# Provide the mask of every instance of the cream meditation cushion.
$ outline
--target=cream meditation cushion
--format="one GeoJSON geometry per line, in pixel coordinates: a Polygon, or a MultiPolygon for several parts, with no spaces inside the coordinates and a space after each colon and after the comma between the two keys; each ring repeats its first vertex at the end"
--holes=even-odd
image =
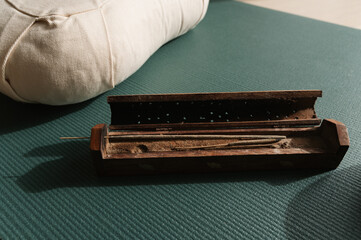
{"type": "Polygon", "coordinates": [[[70,104],[84,101],[113,88],[132,74],[160,47],[165,43],[185,33],[196,26],[203,18],[207,10],[208,0],[56,0],[0,0],[0,92],[18,101],[56,105],[70,104]]]}

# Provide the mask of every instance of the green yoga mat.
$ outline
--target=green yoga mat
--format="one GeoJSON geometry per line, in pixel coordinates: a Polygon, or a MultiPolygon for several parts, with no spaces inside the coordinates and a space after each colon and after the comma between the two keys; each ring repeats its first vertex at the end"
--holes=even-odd
{"type": "Polygon", "coordinates": [[[113,90],[92,100],[72,106],[54,107],[16,103],[4,96],[0,96],[0,239],[227,239],[360,239],[361,233],[361,103],[361,31],[230,1],[213,1],[203,22],[191,32],[165,45],[136,73],[113,90]],[[322,89],[325,96],[315,105],[320,118],[333,118],[343,122],[348,126],[351,142],[351,147],[337,170],[320,174],[305,172],[255,172],[224,174],[183,175],[97,179],[94,174],[87,141],[60,141],[59,136],[89,136],[92,125],[110,122],[110,110],[105,98],[109,95],[127,94],[276,90],[285,89],[322,89]]]}

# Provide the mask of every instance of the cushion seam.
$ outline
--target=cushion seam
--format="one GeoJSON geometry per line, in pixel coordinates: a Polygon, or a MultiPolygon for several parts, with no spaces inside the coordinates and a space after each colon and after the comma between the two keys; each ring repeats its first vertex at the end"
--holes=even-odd
{"type": "Polygon", "coordinates": [[[111,76],[110,77],[110,83],[112,88],[116,87],[115,86],[114,79],[114,63],[112,47],[110,39],[109,34],[107,23],[104,16],[103,12],[103,8],[100,8],[100,13],[102,17],[103,22],[105,31],[106,33],[106,39],[107,39],[109,55],[110,71],[111,76]]]}
{"type": "Polygon", "coordinates": [[[202,2],[203,6],[202,9],[203,9],[201,14],[195,25],[192,27],[192,29],[196,27],[201,21],[204,16],[204,14],[207,9],[205,9],[205,1],[207,0],[203,0],[202,2]]]}
{"type": "Polygon", "coordinates": [[[25,28],[23,32],[18,36],[14,42],[10,47],[7,52],[4,58],[4,61],[1,67],[2,67],[2,77],[1,75],[2,81],[6,82],[19,99],[23,100],[25,102],[32,102],[34,101],[30,101],[24,98],[19,96],[16,91],[11,85],[11,84],[6,78],[6,69],[8,61],[10,57],[10,56],[20,41],[23,37],[30,29],[34,24],[36,21],[36,19],[34,19],[29,25],[29,26],[25,28]]]}
{"type": "Polygon", "coordinates": [[[20,9],[11,2],[7,0],[6,2],[10,5],[16,10],[21,13],[29,16],[36,17],[55,16],[63,16],[68,17],[85,13],[93,11],[95,11],[102,8],[103,6],[113,0],[107,0],[100,4],[98,7],[82,11],[69,14],[62,14],[54,13],[50,13],[46,15],[41,15],[33,14],[26,11],[36,11],[36,9],[29,8],[25,7],[22,9],[20,9]]]}

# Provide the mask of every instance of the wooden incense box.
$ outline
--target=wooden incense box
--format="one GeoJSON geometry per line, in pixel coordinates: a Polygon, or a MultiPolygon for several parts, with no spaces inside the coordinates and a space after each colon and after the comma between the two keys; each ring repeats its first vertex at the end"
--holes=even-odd
{"type": "Polygon", "coordinates": [[[316,115],[314,107],[316,99],[322,96],[322,91],[316,90],[304,91],[280,91],[213,93],[141,95],[109,96],[108,101],[111,108],[111,125],[99,124],[92,128],[90,146],[98,176],[149,174],[234,171],[284,169],[314,169],[325,170],[334,169],[339,165],[349,146],[349,138],[347,130],[343,123],[330,119],[321,120],[316,115]]]}

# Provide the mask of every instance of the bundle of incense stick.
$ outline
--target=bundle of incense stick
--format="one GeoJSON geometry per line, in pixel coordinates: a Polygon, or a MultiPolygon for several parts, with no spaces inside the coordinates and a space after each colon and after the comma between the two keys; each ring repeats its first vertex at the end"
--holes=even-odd
{"type": "MultiPolygon", "coordinates": [[[[166,135],[152,134],[144,135],[119,135],[105,136],[104,138],[110,139],[114,139],[132,141],[166,140],[203,140],[226,139],[238,139],[239,141],[232,142],[228,143],[216,144],[199,146],[183,147],[176,147],[172,150],[186,150],[199,149],[220,148],[231,147],[235,146],[252,147],[261,147],[270,146],[275,143],[283,139],[286,139],[286,136],[280,135],[210,135],[178,135],[170,134],[166,135]]],[[[62,137],[59,139],[86,139],[90,137],[62,137]]]]}
{"type": "MultiPolygon", "coordinates": [[[[278,135],[210,135],[195,135],[197,134],[191,135],[177,135],[171,134],[167,135],[167,134],[163,135],[157,134],[147,134],[143,135],[120,135],[104,136],[104,138],[110,139],[131,140],[135,140],[139,141],[144,140],[197,140],[197,139],[201,140],[222,139],[276,139],[280,140],[286,138],[286,136],[278,135]]],[[[89,139],[89,137],[60,137],[60,139],[64,140],[75,139],[89,139]]]]}
{"type": "Polygon", "coordinates": [[[111,139],[132,140],[203,140],[224,139],[283,139],[287,138],[285,136],[277,135],[195,135],[197,134],[191,135],[171,135],[173,134],[165,135],[159,135],[155,134],[151,135],[152,134],[148,135],[121,135],[105,136],[105,138],[111,139]]]}
{"type": "Polygon", "coordinates": [[[200,149],[217,148],[221,148],[237,146],[259,147],[272,146],[270,145],[280,141],[281,139],[285,139],[284,138],[280,138],[278,139],[262,139],[246,140],[242,140],[228,143],[220,144],[205,145],[201,146],[181,147],[175,147],[174,150],[185,150],[200,149]]]}

